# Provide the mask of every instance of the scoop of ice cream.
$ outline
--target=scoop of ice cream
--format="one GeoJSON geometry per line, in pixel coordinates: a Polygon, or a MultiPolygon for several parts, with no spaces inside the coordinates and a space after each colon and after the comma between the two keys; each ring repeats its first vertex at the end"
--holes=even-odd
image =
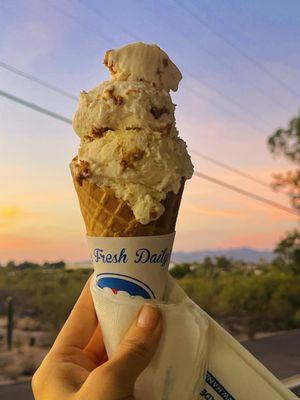
{"type": "Polygon", "coordinates": [[[90,91],[80,93],[79,105],[73,123],[74,129],[81,138],[81,145],[77,157],[73,160],[71,167],[78,182],[86,179],[99,186],[112,188],[116,197],[123,200],[130,206],[137,221],[144,224],[159,218],[164,211],[163,201],[169,192],[179,193],[182,181],[191,177],[193,172],[193,167],[184,141],[178,137],[175,126],[174,107],[169,93],[170,89],[176,91],[181,77],[181,73],[164,51],[155,45],[147,45],[143,43],[134,43],[116,50],[111,50],[106,53],[104,63],[109,69],[113,80],[103,83],[90,91]]]}
{"type": "Polygon", "coordinates": [[[110,50],[105,53],[104,63],[109,69],[113,80],[122,81],[144,81],[149,83],[158,88],[163,88],[168,91],[171,90],[176,91],[179,83],[182,77],[181,73],[174,63],[170,59],[166,53],[155,44],[147,44],[141,42],[133,43],[116,50],[110,50]]]}
{"type": "Polygon", "coordinates": [[[88,92],[81,92],[79,100],[78,108],[73,121],[73,125],[74,129],[81,138],[85,136],[101,136],[107,130],[138,128],[149,129],[159,132],[164,135],[176,136],[177,132],[175,125],[174,111],[175,107],[168,92],[163,89],[159,90],[146,82],[124,81],[115,82],[113,81],[107,81],[88,92]]]}
{"type": "Polygon", "coordinates": [[[191,177],[193,172],[193,167],[184,141],[177,137],[162,137],[161,133],[147,130],[130,130],[107,131],[103,137],[91,140],[86,137],[82,142],[77,159],[73,161],[72,166],[83,179],[88,179],[100,186],[105,186],[113,189],[117,197],[122,199],[130,205],[137,221],[145,224],[160,217],[165,209],[161,202],[170,190],[178,194],[182,178],[187,179],[191,177]]]}

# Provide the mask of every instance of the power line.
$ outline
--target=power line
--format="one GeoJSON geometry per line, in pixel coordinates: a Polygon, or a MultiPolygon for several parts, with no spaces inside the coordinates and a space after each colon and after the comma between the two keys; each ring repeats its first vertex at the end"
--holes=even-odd
{"type": "MultiPolygon", "coordinates": [[[[261,87],[253,82],[246,80],[243,76],[242,78],[243,80],[251,86],[258,92],[267,99],[275,105],[280,108],[284,111],[290,113],[291,110],[282,102],[277,99],[278,98],[272,97],[261,87]]],[[[197,49],[200,49],[220,64],[220,55],[216,53],[215,53],[198,43],[197,44],[197,49]]],[[[174,31],[178,34],[179,34],[183,37],[186,42],[187,38],[185,34],[180,30],[176,29],[169,24],[165,27],[170,30],[174,31]]],[[[238,70],[233,68],[233,67],[230,63],[226,62],[224,64],[224,59],[223,62],[222,66],[226,66],[226,68],[235,74],[240,72],[238,70]]],[[[154,14],[153,10],[150,8],[146,8],[153,14],[154,14]]],[[[130,36],[134,38],[133,34],[130,36]]],[[[157,17],[157,14],[154,15],[157,17]]],[[[126,31],[129,32],[130,34],[130,31],[126,31]]],[[[197,80],[199,81],[198,77],[197,80]]]]}
{"type": "MultiPolygon", "coordinates": [[[[0,61],[0,66],[12,72],[22,76],[45,87],[58,93],[64,96],[72,99],[77,100],[76,96],[58,88],[47,82],[39,78],[29,74],[14,67],[6,63],[0,61]]],[[[238,174],[270,188],[269,185],[259,179],[249,175],[235,168],[225,164],[219,161],[205,155],[197,151],[192,149],[191,152],[202,158],[214,163],[230,171],[238,174]]],[[[206,100],[210,101],[212,100],[206,97],[206,100]]],[[[236,119],[239,116],[235,115],[236,119]]],[[[40,107],[35,105],[34,105],[36,107],[40,107]]],[[[198,92],[196,92],[198,96],[198,92]]],[[[244,122],[243,120],[240,121],[244,122]]]]}
{"type": "MultiPolygon", "coordinates": [[[[63,90],[58,87],[39,78],[33,75],[23,71],[7,63],[0,61],[0,67],[1,67],[7,70],[38,84],[55,92],[65,97],[70,98],[77,101],[78,97],[68,92],[63,90]]],[[[209,98],[210,97],[205,96],[201,93],[193,89],[190,90],[195,93],[219,108],[223,108],[227,113],[231,113],[236,119],[238,119],[247,126],[251,126],[257,132],[257,128],[244,120],[244,119],[234,112],[233,111],[221,106],[214,101],[209,98]]],[[[198,78],[192,78],[197,79],[198,78]]]]}
{"type": "MultiPolygon", "coordinates": [[[[80,26],[82,30],[89,34],[90,33],[80,19],[79,19],[72,14],[66,11],[60,7],[48,0],[46,0],[47,3],[49,7],[53,8],[57,12],[61,14],[74,22],[79,26],[80,26]]],[[[111,42],[116,44],[116,42],[114,38],[110,37],[96,29],[89,26],[89,28],[93,30],[96,34],[100,36],[102,40],[106,42],[111,43],[111,42]]]]}
{"type": "MultiPolygon", "coordinates": [[[[41,107],[35,104],[22,99],[15,96],[6,92],[0,90],[0,95],[16,102],[34,110],[45,114],[52,117],[68,123],[72,123],[72,121],[68,118],[41,107]]],[[[232,167],[205,155],[195,150],[191,149],[191,152],[195,154],[200,157],[201,157],[222,167],[233,172],[237,173],[242,176],[252,180],[270,188],[269,186],[257,178],[251,176],[233,167],[232,167]]]]}
{"type": "MultiPolygon", "coordinates": [[[[51,90],[53,90],[59,94],[77,101],[78,98],[74,95],[58,88],[47,82],[37,77],[20,70],[6,63],[0,61],[0,66],[12,72],[22,76],[51,90]]],[[[224,163],[220,162],[202,154],[195,150],[190,150],[195,154],[201,157],[233,172],[238,172],[235,168],[224,164],[224,163]]],[[[249,178],[259,183],[263,183],[257,178],[251,177],[247,174],[240,171],[238,173],[242,176],[249,178]]],[[[239,119],[239,117],[237,114],[233,113],[234,117],[239,119]]],[[[212,101],[209,97],[204,98],[208,101],[212,101]]],[[[196,91],[193,91],[198,95],[200,94],[196,91]]],[[[269,187],[270,186],[264,183],[264,185],[269,187]]],[[[244,123],[246,122],[242,119],[240,119],[244,123]]],[[[224,109],[227,111],[229,110],[224,109]]],[[[255,127],[252,128],[255,129],[255,127]]],[[[203,98],[203,93],[202,96],[203,98]]],[[[40,106],[35,106],[38,107],[40,106]]]]}
{"type": "Polygon", "coordinates": [[[202,98],[206,101],[210,103],[220,109],[225,111],[228,115],[228,113],[234,116],[235,120],[238,120],[248,128],[250,128],[254,131],[256,132],[260,132],[260,130],[251,122],[249,122],[241,116],[239,114],[223,105],[218,104],[217,102],[193,87],[189,87],[189,91],[194,93],[197,97],[201,97],[202,98]]]}
{"type": "MultiPolygon", "coordinates": [[[[83,2],[82,0],[78,0],[80,4],[92,13],[93,13],[99,16],[103,21],[107,22],[107,17],[106,17],[102,14],[100,12],[97,8],[91,6],[90,3],[88,5],[87,2],[83,2]]],[[[139,41],[140,39],[140,38],[131,32],[125,27],[121,25],[119,22],[117,26],[128,36],[135,40],[139,41]]]]}
{"type": "Polygon", "coordinates": [[[261,196],[254,194],[250,192],[227,183],[223,181],[209,176],[205,174],[201,173],[197,171],[194,171],[194,175],[200,178],[202,178],[218,185],[226,188],[230,190],[238,193],[250,198],[271,206],[299,217],[300,213],[296,210],[290,207],[287,207],[281,204],[265,198],[261,196]]]}
{"type": "MultiPolygon", "coordinates": [[[[270,189],[271,189],[271,185],[268,183],[262,180],[239,169],[235,167],[233,167],[225,163],[221,162],[198,151],[193,149],[189,149],[191,153],[212,163],[221,167],[222,168],[241,176],[252,181],[270,189]]],[[[276,188],[276,192],[279,192],[287,196],[292,197],[288,192],[281,188],[276,188]]]]}
{"type": "MultiPolygon", "coordinates": [[[[258,92],[268,100],[279,108],[280,108],[284,111],[290,113],[290,111],[286,106],[286,105],[273,96],[274,97],[270,97],[270,95],[258,85],[250,81],[247,81],[243,76],[243,80],[249,84],[251,86],[258,92]]],[[[202,46],[200,46],[197,42],[197,48],[199,48],[206,53],[212,58],[216,60],[219,64],[220,63],[220,59],[219,55],[214,53],[202,46]]],[[[222,64],[223,67],[226,66],[226,68],[235,74],[237,70],[231,67],[233,66],[228,63],[223,61],[222,64]]]]}
{"type": "Polygon", "coordinates": [[[63,90],[58,87],[51,84],[35,76],[16,68],[13,66],[6,63],[2,61],[0,61],[0,67],[1,67],[20,76],[38,84],[51,90],[63,96],[77,101],[78,97],[63,90]]]}
{"type": "Polygon", "coordinates": [[[232,42],[227,38],[212,27],[204,20],[202,19],[185,5],[184,5],[178,0],[173,0],[178,6],[184,10],[208,30],[218,37],[228,45],[254,65],[262,72],[278,83],[293,95],[299,99],[300,97],[299,93],[298,93],[283,81],[283,80],[276,76],[268,69],[262,64],[253,57],[249,55],[243,50],[232,42]]]}
{"type": "MultiPolygon", "coordinates": [[[[71,98],[73,100],[78,100],[78,97],[75,95],[67,92],[57,87],[50,83],[43,80],[38,77],[34,76],[14,67],[7,63],[0,61],[0,67],[10,71],[31,81],[39,84],[46,88],[52,90],[61,95],[65,97],[71,98]]],[[[245,120],[236,113],[234,111],[230,110],[225,107],[220,105],[210,98],[199,92],[193,88],[189,89],[199,97],[200,96],[207,101],[228,113],[230,113],[238,120],[244,124],[248,127],[252,127],[256,131],[258,131],[256,127],[245,120]]]]}
{"type": "MultiPolygon", "coordinates": [[[[239,102],[233,98],[227,95],[214,85],[206,83],[201,80],[195,75],[189,71],[186,71],[186,76],[189,76],[196,81],[205,87],[216,92],[219,96],[224,98],[227,102],[232,104],[236,107],[240,108],[242,111],[252,115],[255,119],[255,121],[259,120],[265,124],[267,124],[269,128],[273,129],[273,126],[265,119],[259,114],[253,111],[246,108],[239,102]]],[[[269,100],[273,101],[276,105],[280,107],[286,111],[291,112],[287,108],[275,99],[270,98],[261,88],[249,82],[250,84],[261,93],[269,100]]],[[[215,59],[220,63],[219,56],[213,53],[202,46],[197,45],[197,48],[201,48],[205,52],[215,59]]],[[[223,108],[227,112],[234,114],[230,111],[224,107],[222,107],[217,103],[210,100],[208,101],[218,108],[223,108]]],[[[206,69],[197,65],[197,69],[200,69],[206,73],[207,71],[206,69]]],[[[186,41],[186,36],[182,34],[181,30],[176,30],[176,32],[182,35],[186,41]]],[[[253,128],[257,131],[259,129],[253,128]]],[[[153,11],[150,9],[151,13],[153,11]]],[[[170,29],[170,26],[167,27],[170,29]]],[[[246,124],[250,125],[249,123],[246,124]]]]}
{"type": "MultiPolygon", "coordinates": [[[[248,197],[282,210],[289,213],[294,215],[299,216],[299,212],[291,208],[270,200],[263,197],[244,190],[220,180],[214,178],[194,170],[194,175],[201,178],[205,179],[218,185],[241,194],[248,197]]],[[[72,124],[72,121],[68,118],[65,117],[32,103],[8,93],[0,90],[0,96],[2,96],[20,104],[27,107],[51,117],[69,124],[72,124]]]]}
{"type": "Polygon", "coordinates": [[[72,120],[61,115],[41,107],[35,104],[22,99],[4,91],[0,90],[0,96],[4,97],[22,105],[32,109],[36,111],[52,117],[59,120],[69,124],[72,124],[72,120]]]}
{"type": "MultiPolygon", "coordinates": [[[[273,130],[273,126],[266,121],[262,116],[256,113],[251,110],[248,110],[236,100],[225,94],[220,90],[214,86],[210,84],[201,81],[190,73],[189,74],[191,77],[199,82],[204,86],[216,92],[220,96],[224,98],[230,103],[239,108],[243,111],[250,114],[255,117],[255,120],[259,120],[267,124],[273,130]]],[[[53,8],[58,12],[72,20],[78,24],[86,31],[85,25],[83,28],[81,20],[56,5],[52,4],[51,1],[47,0],[48,5],[53,8]]],[[[87,9],[91,10],[103,19],[104,17],[99,12],[99,11],[89,5],[84,4],[87,9]]],[[[116,41],[110,37],[106,35],[104,36],[97,31],[96,33],[107,39],[109,41],[116,41]]],[[[128,30],[126,28],[126,34],[128,34],[128,30]]],[[[83,3],[80,1],[81,5],[83,3]]],[[[132,36],[134,34],[129,34],[132,36]]],[[[124,28],[121,29],[124,31],[124,28]]]]}
{"type": "MultiPolygon", "coordinates": [[[[68,93],[53,85],[48,84],[44,81],[40,79],[15,68],[6,63],[0,62],[0,66],[1,66],[24,77],[32,80],[57,92],[65,92],[60,94],[62,94],[74,100],[78,98],[77,97],[68,93]]],[[[202,82],[195,76],[189,73],[189,75],[198,82],[217,93],[226,100],[246,112],[250,112],[256,119],[260,119],[263,123],[267,123],[270,128],[271,125],[259,115],[253,111],[249,111],[240,104],[240,103],[226,95],[217,88],[212,85],[202,82]]],[[[68,13],[56,5],[53,4],[47,0],[48,5],[53,8],[58,12],[72,20],[81,26],[87,32],[88,32],[83,25],[80,20],[73,15],[68,13]]],[[[228,112],[235,116],[236,119],[238,119],[248,126],[250,126],[258,132],[258,128],[248,122],[246,122],[240,117],[236,114],[226,108],[221,106],[217,103],[206,97],[206,99],[215,106],[224,110],[228,113],[228,112]]],[[[125,28],[122,28],[123,31],[135,39],[138,38],[125,28]]],[[[94,9],[92,10],[104,19],[105,19],[99,12],[94,9]]],[[[207,51],[211,56],[217,57],[217,56],[207,51]]],[[[92,9],[85,4],[86,8],[92,9]]],[[[97,34],[101,34],[97,30],[97,34]]],[[[102,34],[102,38],[106,39],[105,38],[102,34]]],[[[204,98],[203,94],[200,95],[204,98]]],[[[196,94],[199,96],[199,93],[196,94]]]]}
{"type": "Polygon", "coordinates": [[[273,126],[267,121],[258,114],[252,111],[247,109],[241,104],[236,100],[230,97],[225,94],[220,90],[213,85],[207,83],[199,80],[195,75],[189,72],[188,71],[188,75],[197,81],[201,84],[209,89],[211,89],[215,92],[220,96],[224,98],[230,103],[239,108],[243,111],[250,114],[264,123],[267,124],[270,129],[273,129],[273,126]]]}
{"type": "Polygon", "coordinates": [[[202,158],[221,167],[237,174],[243,177],[253,181],[261,185],[270,189],[270,185],[262,180],[242,171],[236,168],[224,163],[217,160],[213,158],[209,157],[204,154],[199,152],[199,151],[192,149],[190,149],[190,152],[201,158],[202,158]]]}
{"type": "MultiPolygon", "coordinates": [[[[290,110],[281,102],[276,98],[272,97],[267,93],[258,85],[250,81],[248,81],[243,78],[243,80],[249,84],[258,92],[271,102],[273,103],[278,107],[285,111],[290,113],[290,110]]],[[[219,55],[218,55],[214,53],[202,46],[199,46],[199,44],[197,44],[197,48],[199,48],[206,53],[212,58],[215,59],[220,64],[220,60],[219,55]]],[[[225,65],[227,69],[228,69],[235,74],[236,72],[237,71],[232,68],[232,65],[223,62],[222,64],[223,68],[225,65]]],[[[204,68],[201,69],[204,70],[204,68]]]]}
{"type": "MultiPolygon", "coordinates": [[[[277,97],[271,96],[259,85],[252,81],[247,80],[243,77],[242,77],[244,81],[251,85],[257,92],[258,92],[272,103],[283,110],[284,111],[290,113],[291,111],[283,102],[279,101],[277,97]]],[[[217,53],[215,53],[202,46],[201,45],[200,47],[198,42],[196,47],[201,49],[208,54],[211,58],[215,59],[219,64],[220,62],[220,55],[217,53]]],[[[225,64],[223,58],[222,63],[222,67],[226,66],[227,70],[228,69],[235,74],[235,73],[239,73],[238,69],[234,68],[233,69],[233,65],[225,61],[225,64]]]]}
{"type": "MultiPolygon", "coordinates": [[[[63,121],[69,123],[73,123],[70,119],[65,117],[46,109],[39,106],[35,104],[19,98],[6,92],[0,90],[0,95],[9,99],[17,102],[34,110],[63,121]]],[[[190,151],[194,154],[213,163],[238,174],[270,188],[269,185],[259,179],[254,177],[226,164],[205,155],[196,150],[192,149],[190,151]]]]}

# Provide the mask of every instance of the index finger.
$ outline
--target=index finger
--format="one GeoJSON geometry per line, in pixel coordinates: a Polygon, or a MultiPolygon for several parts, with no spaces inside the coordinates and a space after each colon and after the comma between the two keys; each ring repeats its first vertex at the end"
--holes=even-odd
{"type": "Polygon", "coordinates": [[[86,283],[71,313],[59,334],[54,344],[54,347],[58,346],[69,346],[76,347],[83,350],[89,342],[97,326],[98,322],[90,290],[90,277],[86,283]]]}

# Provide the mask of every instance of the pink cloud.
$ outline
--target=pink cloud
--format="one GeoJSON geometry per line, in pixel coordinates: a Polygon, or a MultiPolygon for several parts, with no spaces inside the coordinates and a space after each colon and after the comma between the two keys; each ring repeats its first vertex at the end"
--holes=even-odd
{"type": "Polygon", "coordinates": [[[269,248],[274,248],[279,241],[282,235],[281,233],[274,231],[276,232],[258,233],[249,234],[241,235],[234,235],[220,241],[219,248],[243,247],[245,246],[258,248],[262,249],[269,248]]]}
{"type": "Polygon", "coordinates": [[[31,260],[40,262],[49,261],[54,261],[59,259],[63,259],[67,261],[85,260],[89,258],[87,246],[84,237],[79,237],[78,240],[65,240],[41,238],[19,236],[17,235],[0,235],[0,262],[4,263],[11,259],[18,261],[31,260]]]}

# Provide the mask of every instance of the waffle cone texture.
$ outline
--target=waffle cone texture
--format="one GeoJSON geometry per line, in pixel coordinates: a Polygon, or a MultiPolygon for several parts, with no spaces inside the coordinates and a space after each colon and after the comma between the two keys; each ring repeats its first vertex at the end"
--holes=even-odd
{"type": "Polygon", "coordinates": [[[83,216],[88,236],[101,237],[123,237],[146,236],[162,235],[174,232],[183,190],[184,186],[184,180],[177,195],[170,191],[162,203],[165,207],[165,211],[158,219],[147,224],[141,224],[136,220],[132,211],[124,200],[116,198],[113,189],[100,187],[88,180],[84,180],[79,183],[73,173],[73,181],[79,200],[82,216],[83,216]]]}

